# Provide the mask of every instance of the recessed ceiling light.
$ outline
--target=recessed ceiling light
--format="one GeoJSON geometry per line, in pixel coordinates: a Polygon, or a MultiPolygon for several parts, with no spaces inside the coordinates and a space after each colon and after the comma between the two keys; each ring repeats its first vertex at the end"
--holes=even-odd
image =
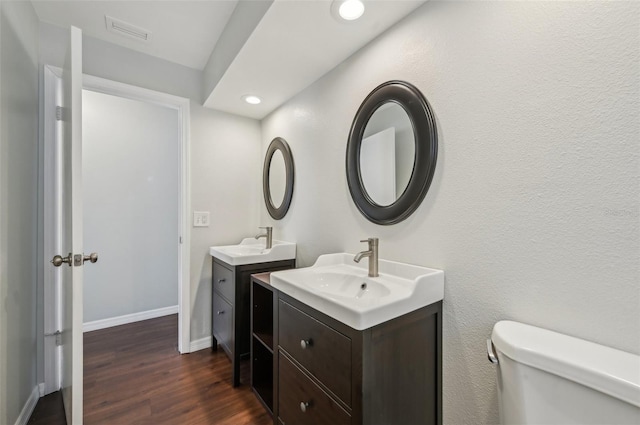
{"type": "Polygon", "coordinates": [[[364,3],[360,0],[334,0],[332,4],[332,11],[335,17],[336,12],[339,17],[350,22],[359,18],[363,15],[365,8],[364,3]]]}
{"type": "Polygon", "coordinates": [[[256,105],[261,103],[261,99],[258,97],[254,95],[246,95],[241,98],[245,101],[245,102],[254,105],[256,105]]]}

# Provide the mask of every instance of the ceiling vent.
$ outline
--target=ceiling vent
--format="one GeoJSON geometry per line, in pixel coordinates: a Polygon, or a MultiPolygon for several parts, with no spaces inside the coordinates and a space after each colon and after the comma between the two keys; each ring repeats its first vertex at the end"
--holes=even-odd
{"type": "Polygon", "coordinates": [[[136,26],[118,19],[105,15],[105,19],[106,23],[107,31],[116,34],[140,41],[145,42],[149,42],[151,39],[151,32],[142,28],[136,26]]]}

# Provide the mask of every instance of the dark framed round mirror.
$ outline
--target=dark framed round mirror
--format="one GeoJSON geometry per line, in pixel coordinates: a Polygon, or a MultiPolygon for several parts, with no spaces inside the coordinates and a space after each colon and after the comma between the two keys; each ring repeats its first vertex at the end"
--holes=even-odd
{"type": "Polygon", "coordinates": [[[357,207],[366,218],[375,223],[385,225],[395,224],[407,218],[416,210],[426,195],[434,175],[437,158],[437,134],[434,116],[428,103],[422,94],[415,86],[403,81],[388,81],[375,88],[365,99],[359,108],[352,123],[347,146],[346,159],[346,169],[348,186],[353,200],[357,207]]]}
{"type": "Polygon", "coordinates": [[[263,170],[263,194],[267,210],[272,218],[279,220],[285,216],[290,206],[292,199],[294,183],[294,167],[293,158],[289,146],[285,140],[277,136],[270,144],[265,155],[263,170]]]}

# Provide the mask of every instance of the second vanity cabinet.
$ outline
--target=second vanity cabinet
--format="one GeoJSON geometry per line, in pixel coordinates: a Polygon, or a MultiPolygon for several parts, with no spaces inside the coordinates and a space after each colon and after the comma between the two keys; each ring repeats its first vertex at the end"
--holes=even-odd
{"type": "Polygon", "coordinates": [[[295,259],[233,266],[213,256],[212,309],[212,348],[216,351],[218,343],[230,358],[232,362],[232,381],[234,387],[240,385],[240,358],[249,355],[250,327],[249,319],[250,313],[250,288],[251,274],[272,271],[283,270],[295,267],[295,259]]]}
{"type": "MultiPolygon", "coordinates": [[[[441,316],[442,302],[438,302],[365,330],[356,330],[271,287],[274,313],[264,316],[264,310],[271,298],[262,303],[254,301],[254,309],[260,307],[262,317],[272,318],[273,328],[272,361],[257,362],[261,355],[254,347],[254,361],[252,365],[252,377],[271,377],[270,391],[254,389],[273,413],[274,424],[294,425],[333,424],[442,424],[442,331],[441,316]],[[255,369],[268,367],[272,363],[273,373],[255,369]]],[[[270,287],[262,282],[259,288],[254,276],[254,291],[270,287]]],[[[265,388],[263,379],[258,385],[265,388]]]]}

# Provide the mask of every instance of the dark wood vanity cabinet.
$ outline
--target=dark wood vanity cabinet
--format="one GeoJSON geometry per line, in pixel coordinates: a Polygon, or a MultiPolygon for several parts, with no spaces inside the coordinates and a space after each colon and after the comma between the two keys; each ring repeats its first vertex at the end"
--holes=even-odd
{"type": "Polygon", "coordinates": [[[257,273],[289,269],[295,267],[295,259],[253,264],[233,266],[213,257],[212,300],[212,349],[216,351],[218,343],[230,358],[232,362],[232,379],[234,387],[240,385],[240,358],[248,355],[250,350],[250,289],[251,275],[257,273]]]}
{"type": "Polygon", "coordinates": [[[436,303],[363,331],[356,330],[254,279],[252,377],[254,390],[274,414],[274,424],[296,425],[335,424],[442,424],[442,302],[436,303]],[[259,361],[261,354],[256,348],[256,317],[263,317],[265,322],[272,319],[272,333],[274,342],[267,361],[259,361]],[[268,289],[270,296],[265,296],[265,302],[256,302],[261,296],[256,296],[257,284],[260,292],[268,289]],[[264,310],[270,303],[273,307],[272,315],[256,313],[256,309],[264,310]],[[270,360],[274,366],[271,374],[259,370],[262,366],[267,368],[270,360]],[[271,382],[260,381],[258,377],[271,377],[271,382]],[[261,388],[269,387],[268,391],[257,389],[256,381],[261,388]]]}

